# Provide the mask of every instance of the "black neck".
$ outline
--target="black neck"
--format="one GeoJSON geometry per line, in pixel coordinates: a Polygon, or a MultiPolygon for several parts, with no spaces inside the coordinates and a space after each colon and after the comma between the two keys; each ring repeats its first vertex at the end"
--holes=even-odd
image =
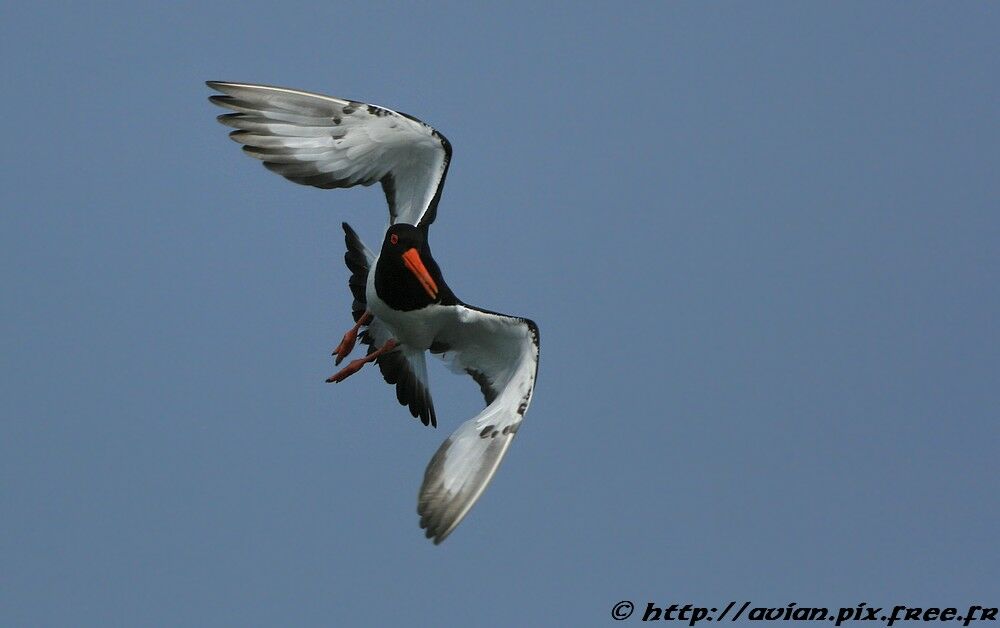
{"type": "Polygon", "coordinates": [[[438,288],[437,299],[432,299],[414,275],[404,264],[398,252],[383,250],[376,265],[374,283],[378,298],[397,311],[411,311],[421,309],[431,304],[454,305],[460,302],[445,282],[439,267],[432,256],[428,245],[425,242],[420,251],[421,258],[428,272],[434,280],[438,288]]]}

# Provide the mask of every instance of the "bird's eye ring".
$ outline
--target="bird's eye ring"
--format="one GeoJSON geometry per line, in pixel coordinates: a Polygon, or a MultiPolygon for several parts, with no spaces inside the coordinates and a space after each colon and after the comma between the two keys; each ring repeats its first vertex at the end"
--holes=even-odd
{"type": "Polygon", "coordinates": [[[396,245],[398,242],[398,236],[397,234],[393,234],[390,236],[390,240],[391,244],[396,245]]]}

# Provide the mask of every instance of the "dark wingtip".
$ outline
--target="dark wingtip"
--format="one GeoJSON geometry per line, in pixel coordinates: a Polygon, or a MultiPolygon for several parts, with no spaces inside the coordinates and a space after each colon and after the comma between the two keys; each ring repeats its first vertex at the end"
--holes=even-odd
{"type": "Polygon", "coordinates": [[[437,530],[435,526],[431,525],[429,521],[424,521],[423,517],[420,524],[422,529],[424,529],[425,538],[430,539],[435,546],[440,545],[447,535],[441,537],[439,530],[437,530]]]}
{"type": "Polygon", "coordinates": [[[363,247],[364,248],[356,231],[345,221],[341,224],[345,234],[345,241],[349,249],[354,247],[360,251],[363,247]]]}

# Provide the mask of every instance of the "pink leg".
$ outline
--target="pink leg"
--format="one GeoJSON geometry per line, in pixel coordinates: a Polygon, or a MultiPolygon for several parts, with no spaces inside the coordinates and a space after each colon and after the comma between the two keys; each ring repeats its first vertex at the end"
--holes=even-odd
{"type": "Polygon", "coordinates": [[[328,383],[339,383],[351,375],[357,372],[366,364],[374,361],[380,356],[394,349],[399,344],[394,340],[390,338],[382,347],[363,358],[359,358],[352,361],[343,369],[330,377],[325,381],[328,383]]]}
{"type": "Polygon", "coordinates": [[[332,354],[336,356],[335,365],[339,365],[343,359],[349,355],[354,348],[360,327],[371,322],[373,317],[371,313],[366,311],[358,320],[354,326],[344,334],[343,338],[338,346],[334,350],[332,354]]]}

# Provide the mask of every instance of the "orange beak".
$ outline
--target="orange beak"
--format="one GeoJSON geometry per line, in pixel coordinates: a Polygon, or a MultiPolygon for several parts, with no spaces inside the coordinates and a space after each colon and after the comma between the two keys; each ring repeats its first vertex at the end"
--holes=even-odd
{"type": "Polygon", "coordinates": [[[424,265],[417,249],[411,248],[402,254],[402,258],[405,265],[415,276],[418,280],[431,299],[437,299],[438,287],[424,265]]]}

